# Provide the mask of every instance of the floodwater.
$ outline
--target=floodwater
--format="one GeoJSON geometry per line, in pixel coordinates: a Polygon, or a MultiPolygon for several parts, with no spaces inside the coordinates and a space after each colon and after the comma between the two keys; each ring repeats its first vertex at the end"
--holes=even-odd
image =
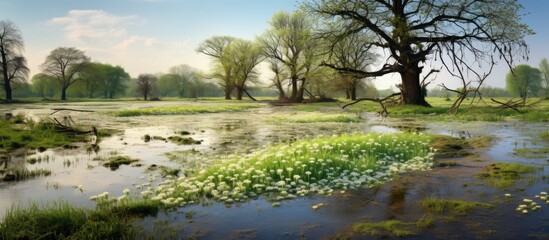
{"type": "MultiPolygon", "coordinates": [[[[547,128],[547,123],[506,122],[502,123],[425,123],[410,119],[381,119],[370,113],[346,113],[361,117],[357,123],[286,123],[269,120],[276,115],[302,114],[289,107],[275,107],[264,104],[243,112],[170,116],[113,117],[105,113],[111,110],[142,107],[190,104],[196,105],[213,103],[189,102],[165,102],[129,103],[111,102],[105,103],[87,103],[11,105],[9,109],[0,109],[0,114],[7,112],[22,113],[35,118],[47,118],[55,107],[97,111],[93,113],[61,112],[53,116],[60,118],[68,114],[78,125],[95,126],[99,129],[117,129],[122,131],[112,136],[101,139],[98,152],[85,153],[86,145],[70,150],[48,150],[42,153],[32,153],[25,156],[12,156],[10,165],[31,170],[39,168],[52,170],[52,175],[14,183],[0,182],[0,217],[15,203],[26,205],[29,201],[48,202],[62,199],[75,205],[93,208],[95,204],[88,197],[107,191],[116,197],[126,188],[137,194],[141,191],[135,187],[150,181],[154,184],[162,181],[159,171],[146,171],[151,164],[173,167],[186,167],[179,161],[171,161],[165,153],[207,159],[236,152],[249,152],[266,145],[323,135],[359,132],[380,132],[419,131],[465,138],[491,134],[494,138],[493,146],[478,152],[477,160],[455,159],[457,166],[436,168],[432,171],[407,173],[379,187],[336,192],[331,196],[312,196],[281,202],[281,207],[272,207],[270,202],[261,198],[228,206],[217,202],[185,207],[143,219],[138,222],[148,232],[159,238],[246,239],[260,239],[333,238],[338,237],[365,238],[348,234],[353,223],[392,220],[414,222],[426,215],[435,215],[435,221],[431,228],[418,230],[418,234],[408,238],[428,239],[485,238],[505,239],[532,238],[549,238],[549,205],[543,204],[540,210],[525,215],[515,210],[524,197],[532,199],[542,191],[549,191],[549,155],[528,158],[515,154],[516,148],[539,148],[548,147],[546,142],[536,140],[537,134],[547,128]],[[474,177],[493,161],[515,162],[536,166],[539,170],[514,187],[503,190],[492,187],[483,180],[474,177]],[[488,209],[478,208],[466,215],[444,218],[421,207],[421,200],[428,196],[449,199],[488,202],[496,207],[488,209]],[[157,140],[143,142],[143,135],[170,137],[183,130],[191,131],[191,138],[202,141],[200,145],[179,145],[157,140]],[[114,172],[93,159],[121,155],[139,159],[139,165],[122,166],[114,172]],[[26,163],[31,158],[43,160],[34,164],[26,163]],[[325,204],[315,210],[311,206],[320,203],[325,204]],[[513,197],[505,198],[504,193],[510,193],[513,197]],[[82,185],[82,191],[73,186],[82,185]]],[[[334,107],[320,108],[320,113],[345,113],[341,109],[334,107]]]]}

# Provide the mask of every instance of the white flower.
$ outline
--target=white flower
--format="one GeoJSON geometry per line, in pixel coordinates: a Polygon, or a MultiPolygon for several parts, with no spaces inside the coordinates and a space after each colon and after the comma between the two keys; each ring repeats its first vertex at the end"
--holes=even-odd
{"type": "Polygon", "coordinates": [[[130,189],[127,189],[127,188],[123,190],[123,193],[127,195],[130,193],[130,189]]]}

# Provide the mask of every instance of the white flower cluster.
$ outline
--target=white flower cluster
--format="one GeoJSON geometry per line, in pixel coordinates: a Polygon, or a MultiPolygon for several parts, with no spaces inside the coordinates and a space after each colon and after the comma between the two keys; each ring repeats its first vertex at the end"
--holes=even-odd
{"type": "Polygon", "coordinates": [[[354,189],[365,185],[372,186],[391,179],[393,175],[410,171],[420,171],[430,169],[433,165],[433,155],[429,146],[429,137],[421,134],[401,134],[384,134],[352,135],[320,138],[302,141],[289,145],[268,148],[246,156],[238,156],[224,161],[200,172],[196,177],[181,177],[177,179],[169,179],[148,190],[141,192],[142,197],[161,202],[168,207],[181,206],[198,202],[206,197],[224,202],[228,204],[254,198],[261,194],[277,201],[285,199],[291,199],[315,193],[329,195],[336,189],[354,189]]]}
{"type": "MultiPolygon", "coordinates": [[[[528,210],[533,210],[535,211],[541,209],[541,206],[535,201],[531,199],[523,199],[522,203],[515,209],[525,214],[529,213],[528,212],[528,210]]],[[[547,204],[549,204],[548,196],[547,192],[540,192],[540,194],[539,195],[535,195],[535,198],[537,198],[544,202],[547,204]]]]}

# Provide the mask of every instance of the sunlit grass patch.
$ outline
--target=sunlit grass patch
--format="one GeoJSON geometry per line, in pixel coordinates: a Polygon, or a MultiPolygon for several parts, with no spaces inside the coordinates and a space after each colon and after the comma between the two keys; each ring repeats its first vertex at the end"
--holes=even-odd
{"type": "Polygon", "coordinates": [[[396,134],[372,134],[364,135],[360,134],[326,137],[298,141],[289,145],[272,146],[248,155],[230,156],[209,168],[199,171],[196,175],[167,180],[154,189],[154,194],[151,199],[162,203],[167,206],[177,206],[195,203],[206,197],[227,203],[242,201],[262,194],[275,201],[290,199],[315,193],[320,194],[331,194],[334,189],[345,189],[376,185],[390,179],[394,174],[409,171],[430,169],[433,165],[430,144],[432,137],[428,135],[405,133],[396,134]]]}
{"type": "Polygon", "coordinates": [[[422,206],[428,209],[437,213],[442,213],[449,212],[457,214],[466,214],[475,208],[479,207],[486,208],[492,208],[493,206],[492,204],[459,200],[442,199],[433,197],[426,197],[422,202],[422,206]]]}
{"type": "Polygon", "coordinates": [[[115,116],[120,117],[140,116],[155,115],[187,115],[203,113],[233,112],[242,111],[252,108],[260,107],[256,104],[217,104],[219,105],[196,106],[198,105],[180,106],[154,107],[147,108],[124,110],[110,112],[115,116]]]}
{"type": "Polygon", "coordinates": [[[356,115],[346,114],[332,114],[310,113],[306,114],[282,115],[283,116],[278,115],[270,118],[269,121],[276,123],[284,122],[291,123],[316,123],[335,122],[347,123],[356,122],[360,121],[356,115]]]}

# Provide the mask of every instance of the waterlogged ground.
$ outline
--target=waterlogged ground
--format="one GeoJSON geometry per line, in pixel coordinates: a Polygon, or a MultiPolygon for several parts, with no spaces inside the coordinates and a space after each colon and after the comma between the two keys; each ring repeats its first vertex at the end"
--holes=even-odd
{"type": "Polygon", "coordinates": [[[240,112],[169,116],[114,117],[110,112],[120,109],[191,104],[201,106],[216,103],[200,102],[115,102],[111,103],[87,103],[15,105],[0,109],[2,115],[6,112],[21,113],[34,118],[47,118],[55,107],[97,111],[92,113],[60,112],[52,116],[62,120],[68,113],[76,124],[120,131],[112,136],[100,139],[99,149],[86,151],[89,144],[81,144],[77,149],[50,149],[42,153],[12,154],[9,167],[33,169],[50,169],[52,175],[14,183],[0,182],[0,216],[4,215],[12,204],[26,204],[30,201],[47,202],[61,199],[78,206],[93,208],[95,204],[89,197],[105,192],[115,197],[123,195],[123,189],[130,189],[131,194],[136,194],[162,181],[161,170],[156,168],[148,169],[151,165],[188,169],[201,165],[210,165],[217,155],[251,152],[266,145],[323,135],[362,132],[422,131],[464,138],[488,135],[494,137],[491,146],[477,150],[470,157],[443,159],[452,166],[436,168],[430,171],[408,173],[378,187],[333,192],[331,196],[318,195],[282,201],[279,207],[273,207],[271,202],[263,198],[230,205],[212,201],[164,212],[155,217],[149,217],[137,223],[159,238],[247,239],[346,238],[367,238],[396,237],[393,233],[381,229],[372,237],[368,232],[358,230],[357,224],[397,220],[407,225],[412,233],[406,237],[419,239],[495,238],[517,239],[527,237],[544,239],[549,238],[549,204],[534,196],[549,191],[549,155],[542,150],[549,147],[547,142],[539,139],[539,132],[547,130],[547,123],[506,122],[502,123],[424,123],[414,119],[381,119],[373,114],[344,111],[336,106],[311,109],[291,106],[277,107],[265,104],[240,112]],[[536,167],[536,171],[525,175],[508,186],[498,186],[476,176],[486,172],[485,167],[495,161],[526,164],[536,167]],[[439,213],[422,206],[422,201],[427,197],[490,203],[492,208],[477,207],[466,213],[443,212],[439,213]],[[143,141],[144,134],[166,138],[177,134],[183,130],[189,131],[192,138],[202,142],[197,145],[179,145],[161,140],[143,141]],[[140,160],[113,170],[103,166],[103,161],[113,156],[126,156],[140,160]],[[525,214],[516,210],[525,198],[533,200],[543,207],[525,214]],[[418,224],[418,220],[429,220],[430,224],[418,224]]]}

